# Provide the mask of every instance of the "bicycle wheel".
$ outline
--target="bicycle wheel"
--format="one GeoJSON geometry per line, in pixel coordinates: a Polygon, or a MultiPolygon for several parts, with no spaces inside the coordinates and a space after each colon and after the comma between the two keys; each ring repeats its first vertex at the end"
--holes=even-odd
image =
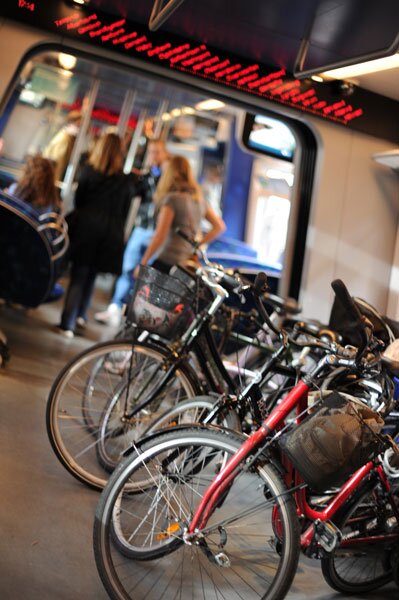
{"type": "Polygon", "coordinates": [[[349,507],[335,523],[340,529],[343,535],[341,543],[328,557],[322,559],[321,563],[323,576],[328,585],[341,593],[358,594],[370,592],[381,587],[392,580],[392,557],[399,542],[399,525],[393,516],[392,510],[378,487],[357,495],[349,507]]]}
{"type": "Polygon", "coordinates": [[[94,549],[98,571],[109,596],[115,600],[174,600],[178,598],[225,600],[283,600],[296,572],[299,553],[299,526],[294,503],[276,470],[264,461],[257,463],[250,469],[241,469],[224,494],[206,526],[191,545],[184,542],[184,532],[207,487],[223,465],[238,449],[245,438],[234,433],[221,430],[191,427],[161,433],[141,444],[139,450],[126,459],[114,472],[102,494],[96,512],[94,531],[94,549]]]}
{"type": "MultiPolygon", "coordinates": [[[[126,421],[123,417],[124,413],[126,388],[122,387],[115,392],[113,398],[105,408],[97,430],[98,437],[96,446],[97,458],[100,464],[107,472],[111,473],[120,461],[121,453],[133,442],[139,438],[164,428],[203,422],[214,407],[215,398],[204,396],[179,402],[170,408],[166,408],[169,402],[161,402],[163,397],[162,393],[147,407],[126,421]],[[136,429],[132,426],[136,423],[136,429]]],[[[232,409],[224,415],[219,415],[211,422],[224,427],[240,431],[240,422],[238,417],[232,409]]]]}
{"type": "Polygon", "coordinates": [[[116,406],[118,400],[123,410],[107,432],[108,437],[114,436],[114,453],[115,463],[120,460],[120,454],[132,440],[137,439],[158,413],[153,413],[154,403],[146,407],[124,423],[124,414],[159,388],[157,399],[158,410],[162,412],[183,399],[197,395],[202,390],[190,367],[182,362],[167,384],[162,385],[165,361],[169,356],[167,350],[154,347],[146,343],[135,343],[119,341],[112,341],[95,345],[77,356],[64,367],[53,384],[47,403],[46,418],[47,430],[51,444],[56,455],[65,468],[80,481],[96,489],[102,489],[107,481],[109,473],[99,461],[97,447],[99,442],[104,413],[111,406],[116,406]],[[126,429],[123,436],[118,435],[121,425],[126,429]],[[88,404],[88,390],[90,390],[90,404],[88,404]]]}
{"type": "MultiPolygon", "coordinates": [[[[157,418],[153,420],[143,435],[146,435],[162,429],[174,427],[178,425],[187,425],[195,423],[204,423],[217,403],[217,398],[210,396],[202,396],[183,401],[166,411],[157,418]]],[[[226,412],[222,410],[215,417],[211,422],[222,427],[239,431],[241,430],[240,421],[237,414],[231,409],[226,412]]]]}

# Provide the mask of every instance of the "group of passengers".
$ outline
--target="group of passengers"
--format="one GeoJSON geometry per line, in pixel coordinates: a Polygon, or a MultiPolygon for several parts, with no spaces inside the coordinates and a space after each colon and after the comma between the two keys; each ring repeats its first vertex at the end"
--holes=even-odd
{"type": "MultiPolygon", "coordinates": [[[[173,265],[185,265],[192,256],[192,246],[176,233],[177,227],[190,237],[204,244],[209,243],[224,231],[225,223],[205,201],[200,186],[194,176],[189,162],[184,156],[169,156],[162,139],[149,140],[147,155],[148,169],[133,172],[127,175],[123,173],[124,154],[122,141],[116,133],[105,133],[98,140],[85,165],[80,169],[74,200],[74,210],[67,215],[70,241],[69,260],[71,264],[70,278],[58,331],[66,337],[73,337],[76,330],[86,327],[88,309],[91,302],[97,273],[108,273],[119,275],[112,300],[107,310],[95,315],[97,321],[116,325],[120,320],[122,306],[126,301],[140,266],[150,264],[164,273],[168,273],[173,265]],[[141,198],[133,229],[125,248],[125,228],[132,201],[136,196],[141,198]],[[205,219],[211,226],[205,234],[201,234],[201,223],[205,219]]],[[[41,155],[29,157],[19,182],[12,185],[8,192],[29,203],[39,212],[62,211],[62,202],[55,184],[57,161],[41,155]]]]}

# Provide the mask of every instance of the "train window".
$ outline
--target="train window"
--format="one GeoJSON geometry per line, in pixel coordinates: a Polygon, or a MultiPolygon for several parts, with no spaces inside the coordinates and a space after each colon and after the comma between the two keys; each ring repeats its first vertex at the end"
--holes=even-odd
{"type": "Polygon", "coordinates": [[[246,231],[246,239],[257,251],[259,259],[276,269],[283,270],[286,259],[286,253],[287,237],[290,225],[290,219],[294,214],[291,205],[293,201],[292,194],[294,178],[294,159],[296,144],[296,139],[290,127],[279,118],[266,115],[246,113],[242,134],[242,144],[254,154],[248,206],[248,215],[246,231]]]}
{"type": "Polygon", "coordinates": [[[124,140],[126,155],[125,170],[145,168],[147,142],[149,138],[163,136],[171,154],[182,153],[190,160],[197,177],[203,185],[205,197],[220,213],[222,209],[223,178],[226,156],[225,131],[229,129],[230,115],[202,106],[203,96],[180,89],[97,61],[56,52],[36,54],[25,66],[20,75],[19,83],[5,111],[8,117],[1,135],[4,141],[4,150],[0,160],[0,185],[11,178],[18,179],[27,156],[37,153],[48,154],[52,141],[62,129],[69,128],[73,134],[67,161],[55,172],[67,209],[71,207],[78,169],[102,132],[113,128],[124,140]],[[77,127],[69,126],[71,116],[80,113],[81,117],[77,127]]]}
{"type": "Polygon", "coordinates": [[[254,160],[249,198],[247,229],[247,241],[257,250],[258,256],[262,261],[277,269],[283,269],[285,258],[285,251],[291,211],[291,205],[292,199],[291,195],[294,177],[294,166],[277,159],[263,157],[254,160]]]}
{"type": "MultiPolygon", "coordinates": [[[[20,75],[19,81],[10,99],[5,111],[7,119],[1,135],[4,141],[4,148],[1,160],[1,183],[8,178],[18,179],[27,156],[46,152],[55,136],[64,128],[69,127],[70,136],[65,155],[65,161],[59,161],[56,168],[56,175],[59,187],[63,189],[65,175],[74,147],[81,121],[77,119],[73,125],[72,118],[81,117],[79,106],[79,93],[83,99],[92,85],[91,77],[83,72],[75,72],[72,68],[66,69],[60,63],[59,58],[64,55],[53,52],[35,55],[25,66],[20,75]]],[[[90,137],[92,132],[88,130],[88,135],[83,152],[91,142],[90,137]]]]}
{"type": "MultiPolygon", "coordinates": [[[[48,147],[60,131],[75,129],[68,160],[57,173],[66,212],[71,210],[81,167],[100,135],[111,128],[123,138],[125,153],[125,174],[135,170],[149,171],[150,166],[147,155],[148,139],[162,137],[170,154],[181,154],[189,159],[207,202],[224,218],[227,226],[226,240],[218,241],[213,250],[213,260],[227,260],[227,266],[254,273],[261,269],[270,273],[274,290],[288,291],[291,285],[293,259],[302,261],[303,253],[294,251],[298,213],[293,208],[297,200],[293,193],[296,161],[300,155],[296,143],[297,137],[288,123],[277,115],[267,113],[254,115],[215,99],[204,98],[203,93],[162,79],[104,62],[95,57],[66,55],[53,50],[30,56],[20,73],[18,83],[7,105],[2,119],[4,146],[0,161],[0,187],[6,187],[12,179],[18,180],[28,156],[38,152],[46,156],[48,147]],[[81,115],[77,127],[70,127],[70,118],[75,114],[81,115]],[[243,137],[235,135],[239,123],[245,123],[243,137]],[[241,137],[243,144],[236,143],[241,137]]],[[[296,295],[299,289],[301,265],[295,264],[298,281],[289,293],[296,295]]],[[[126,229],[127,236],[135,222],[135,213],[133,208],[126,229]]]]}

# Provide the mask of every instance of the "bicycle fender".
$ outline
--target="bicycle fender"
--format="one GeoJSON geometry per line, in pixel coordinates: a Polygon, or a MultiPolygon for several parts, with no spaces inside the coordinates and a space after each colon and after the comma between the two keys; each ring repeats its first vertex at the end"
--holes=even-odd
{"type": "Polygon", "coordinates": [[[137,451],[139,454],[142,445],[157,438],[158,437],[165,434],[166,432],[186,430],[192,430],[190,429],[220,431],[238,437],[244,442],[248,436],[230,428],[226,428],[213,424],[192,423],[186,424],[177,425],[172,428],[170,427],[166,427],[144,436],[139,440],[125,449],[121,454],[122,457],[130,456],[133,452],[137,451]]]}

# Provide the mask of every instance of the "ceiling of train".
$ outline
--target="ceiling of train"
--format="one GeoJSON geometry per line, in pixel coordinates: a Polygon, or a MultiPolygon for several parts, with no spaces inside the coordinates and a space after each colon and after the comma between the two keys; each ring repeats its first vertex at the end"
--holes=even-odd
{"type": "MultiPolygon", "coordinates": [[[[301,40],[308,33],[310,46],[305,64],[306,68],[318,67],[377,51],[392,45],[395,39],[399,42],[398,34],[399,24],[399,0],[290,0],[223,0],[185,0],[162,26],[162,30],[181,35],[272,66],[278,65],[293,72],[301,40]]],[[[116,15],[120,15],[139,23],[148,23],[154,0],[89,0],[89,6],[116,15]]]]}

